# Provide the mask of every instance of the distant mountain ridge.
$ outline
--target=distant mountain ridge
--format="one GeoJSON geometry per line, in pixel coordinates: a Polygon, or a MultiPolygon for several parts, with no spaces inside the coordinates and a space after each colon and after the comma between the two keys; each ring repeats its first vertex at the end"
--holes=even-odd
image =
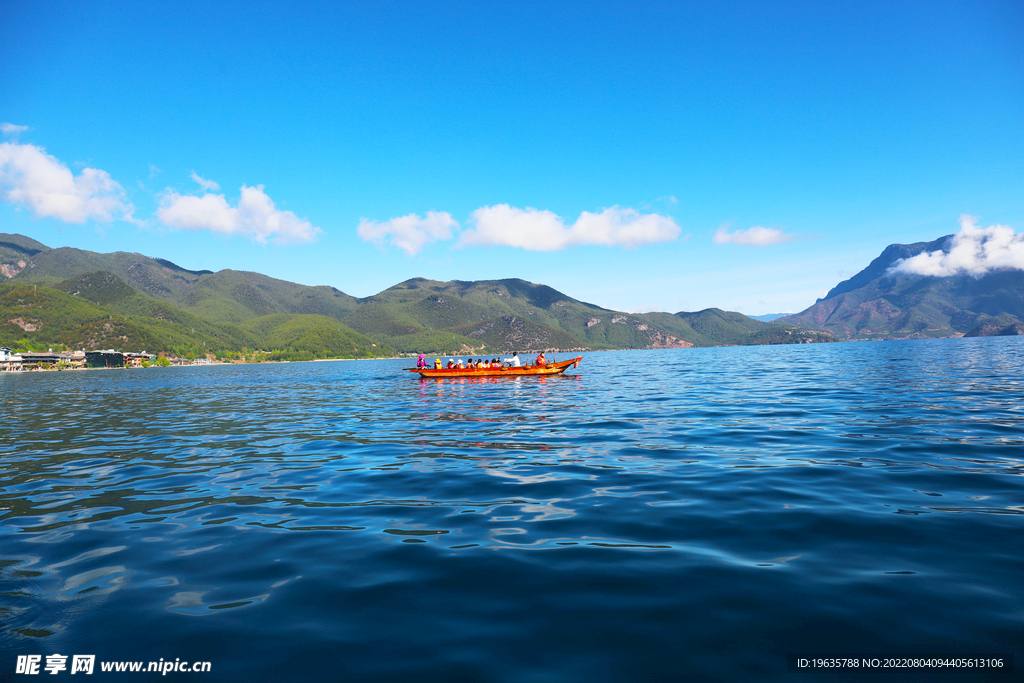
{"type": "Polygon", "coordinates": [[[929,242],[921,242],[907,245],[899,244],[890,245],[864,269],[852,277],[838,284],[817,302],[823,301],[868,285],[871,281],[884,276],[887,270],[897,262],[925,252],[932,252],[943,249],[953,235],[948,235],[929,242]]]}
{"type": "Polygon", "coordinates": [[[159,264],[171,270],[187,273],[193,275],[204,275],[213,274],[213,271],[205,270],[194,271],[183,268],[167,260],[156,257],[155,261],[159,264]]]}
{"type": "Polygon", "coordinates": [[[777,321],[807,329],[827,330],[839,338],[853,340],[985,336],[996,334],[1017,334],[1024,326],[1024,271],[1006,270],[989,273],[981,277],[962,275],[939,277],[889,271],[900,260],[945,249],[952,235],[928,242],[890,245],[863,270],[835,287],[813,305],[800,313],[781,318],[777,321]]]}
{"type": "Polygon", "coordinates": [[[360,300],[330,286],[305,286],[252,272],[189,270],[167,260],[126,252],[104,254],[65,247],[52,249],[21,235],[0,235],[0,268],[7,268],[0,279],[0,296],[8,294],[8,307],[0,306],[0,343],[14,343],[20,337],[70,345],[133,340],[150,345],[151,352],[165,349],[200,353],[213,349],[242,355],[258,348],[293,357],[340,357],[422,352],[457,354],[490,354],[513,351],[654,348],[831,341],[830,333],[796,330],[713,309],[692,313],[628,314],[576,300],[550,287],[517,279],[439,282],[416,277],[360,300]],[[46,310],[63,306],[83,330],[105,317],[104,329],[119,326],[123,334],[75,335],[73,325],[58,324],[46,310]],[[47,294],[29,306],[24,286],[30,284],[47,294]],[[97,310],[62,298],[88,300],[97,310]],[[35,311],[34,323],[18,312],[35,311]],[[46,332],[62,330],[56,337],[46,332]]]}

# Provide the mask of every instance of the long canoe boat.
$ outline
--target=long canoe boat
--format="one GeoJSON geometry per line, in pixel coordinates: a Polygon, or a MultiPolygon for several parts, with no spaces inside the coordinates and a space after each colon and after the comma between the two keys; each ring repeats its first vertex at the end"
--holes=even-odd
{"type": "Polygon", "coordinates": [[[409,372],[418,373],[423,377],[436,378],[491,377],[546,376],[555,375],[563,373],[571,366],[577,366],[582,359],[582,355],[570,360],[548,363],[544,365],[531,365],[516,367],[464,368],[406,368],[409,372]]]}

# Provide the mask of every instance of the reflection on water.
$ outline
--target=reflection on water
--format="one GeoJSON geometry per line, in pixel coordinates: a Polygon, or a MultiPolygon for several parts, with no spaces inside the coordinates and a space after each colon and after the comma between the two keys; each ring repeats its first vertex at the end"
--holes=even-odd
{"type": "Polygon", "coordinates": [[[211,680],[563,680],[718,679],[786,680],[786,653],[822,651],[1020,652],[1024,563],[1013,542],[1022,529],[1024,346],[1016,339],[953,340],[588,354],[574,374],[558,377],[421,380],[400,372],[405,360],[83,372],[1,377],[6,425],[0,437],[0,639],[9,675],[15,654],[89,653],[108,660],[171,658],[212,661],[211,680]]]}

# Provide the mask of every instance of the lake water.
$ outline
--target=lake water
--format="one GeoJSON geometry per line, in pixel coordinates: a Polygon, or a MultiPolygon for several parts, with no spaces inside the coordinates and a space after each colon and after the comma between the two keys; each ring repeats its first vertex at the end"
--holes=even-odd
{"type": "MultiPolygon", "coordinates": [[[[0,447],[0,680],[74,680],[71,655],[95,654],[97,679],[125,681],[155,678],[99,671],[102,661],[208,661],[209,673],[169,672],[166,681],[737,681],[890,680],[878,672],[787,673],[789,653],[1010,653],[1024,667],[1024,339],[992,338],[925,341],[591,353],[567,377],[424,381],[399,370],[410,361],[335,362],[0,375],[4,419],[0,447]],[[15,675],[18,656],[66,654],[68,667],[57,674],[15,675]]],[[[1007,671],[902,670],[894,680],[1012,680],[1007,671]]]]}

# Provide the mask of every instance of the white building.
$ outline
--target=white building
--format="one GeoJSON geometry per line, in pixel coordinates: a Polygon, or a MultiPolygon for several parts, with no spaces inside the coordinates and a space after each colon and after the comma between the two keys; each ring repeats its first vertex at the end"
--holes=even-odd
{"type": "Polygon", "coordinates": [[[6,347],[0,347],[0,371],[13,371],[22,369],[22,356],[19,354],[12,354],[11,349],[6,347]]]}

